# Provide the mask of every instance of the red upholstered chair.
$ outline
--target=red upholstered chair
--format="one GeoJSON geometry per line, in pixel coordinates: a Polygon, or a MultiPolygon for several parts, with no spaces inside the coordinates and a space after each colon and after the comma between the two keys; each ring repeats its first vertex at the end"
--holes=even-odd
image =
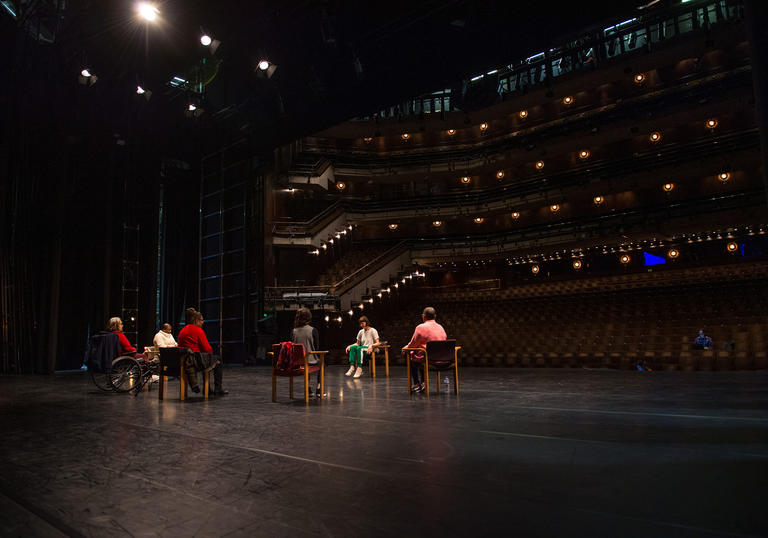
{"type": "Polygon", "coordinates": [[[304,399],[307,404],[309,400],[309,374],[320,371],[321,396],[324,393],[324,357],[327,351],[319,351],[311,352],[319,357],[319,365],[308,365],[308,355],[301,344],[293,344],[291,348],[292,354],[290,364],[286,365],[278,365],[278,361],[282,344],[273,344],[273,351],[267,353],[272,356],[272,401],[277,402],[277,377],[289,377],[289,394],[291,399],[293,399],[293,379],[297,376],[304,376],[304,399]]]}
{"type": "Polygon", "coordinates": [[[441,341],[433,341],[427,342],[426,348],[404,348],[404,352],[416,351],[420,351],[424,353],[423,361],[417,358],[413,358],[409,352],[406,356],[407,375],[409,390],[411,386],[411,362],[413,361],[424,365],[424,370],[425,394],[429,397],[429,370],[436,371],[437,387],[436,391],[439,393],[440,387],[440,372],[444,371],[453,370],[454,374],[454,388],[455,394],[459,394],[458,381],[458,351],[462,348],[456,345],[456,339],[441,341]]]}

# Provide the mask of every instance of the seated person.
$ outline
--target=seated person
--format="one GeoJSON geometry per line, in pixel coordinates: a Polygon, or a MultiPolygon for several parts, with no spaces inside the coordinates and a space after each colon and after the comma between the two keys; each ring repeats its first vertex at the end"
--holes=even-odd
{"type": "Polygon", "coordinates": [[[177,343],[172,334],[172,329],[171,324],[165,323],[160,331],[155,335],[153,340],[153,344],[156,348],[169,347],[177,347],[177,343]]]}
{"type": "Polygon", "coordinates": [[[121,350],[121,355],[127,355],[135,358],[139,360],[146,360],[146,355],[137,353],[136,348],[132,346],[123,332],[123,323],[120,317],[113,317],[109,319],[107,330],[116,334],[117,334],[121,350]]]}
{"type": "MultiPolygon", "coordinates": [[[[446,333],[443,327],[436,322],[436,310],[432,307],[426,307],[422,314],[422,319],[423,323],[417,326],[412,337],[410,342],[403,349],[404,353],[406,348],[426,348],[427,341],[443,341],[447,339],[446,333]]],[[[414,384],[412,388],[413,392],[422,392],[424,388],[424,376],[423,367],[415,365],[411,370],[412,378],[414,384]]],[[[418,363],[424,361],[424,353],[417,351],[411,351],[411,359],[418,363]]]]}
{"type": "MultiPolygon", "coordinates": [[[[294,327],[291,332],[290,341],[295,344],[299,344],[303,345],[307,359],[308,365],[316,365],[319,361],[316,355],[308,353],[319,350],[319,334],[318,330],[310,325],[312,317],[311,313],[308,308],[302,307],[297,312],[294,321],[294,327]]],[[[320,391],[320,370],[317,373],[317,387],[314,392],[318,397],[321,396],[320,391]]],[[[314,391],[310,390],[310,394],[314,391]]]]}
{"type": "Polygon", "coordinates": [[[354,374],[354,378],[359,378],[362,374],[362,363],[364,354],[370,357],[372,349],[380,344],[379,335],[375,328],[370,327],[368,318],[365,316],[360,316],[359,321],[361,328],[356,337],[356,342],[345,349],[349,356],[350,367],[345,375],[350,376],[354,374]]]}
{"type": "Polygon", "coordinates": [[[214,396],[223,396],[230,393],[223,388],[222,381],[223,369],[220,357],[213,355],[213,351],[202,328],[204,321],[202,314],[193,308],[187,308],[186,313],[186,319],[187,325],[180,331],[178,342],[179,347],[190,349],[194,354],[194,363],[187,361],[186,371],[191,390],[196,393],[200,391],[196,371],[204,370],[216,364],[213,369],[214,377],[214,396]]]}
{"type": "Polygon", "coordinates": [[[699,333],[694,342],[697,349],[701,349],[710,350],[712,349],[712,339],[708,336],[705,335],[703,329],[700,329],[699,333]]]}

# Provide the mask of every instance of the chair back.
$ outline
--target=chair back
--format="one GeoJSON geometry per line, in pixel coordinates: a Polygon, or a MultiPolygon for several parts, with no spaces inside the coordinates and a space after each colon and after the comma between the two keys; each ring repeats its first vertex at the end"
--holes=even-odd
{"type": "Polygon", "coordinates": [[[303,344],[295,344],[291,343],[290,349],[286,346],[287,342],[277,344],[273,344],[274,362],[276,370],[287,371],[302,369],[304,364],[304,358],[305,352],[303,344]],[[290,353],[286,360],[285,353],[290,353]]]}
{"type": "Polygon", "coordinates": [[[182,358],[190,352],[189,348],[171,347],[159,349],[161,375],[167,375],[176,376],[180,371],[182,358]],[[166,372],[171,372],[170,374],[166,372]]]}
{"type": "Polygon", "coordinates": [[[452,365],[455,359],[455,352],[456,342],[455,338],[450,340],[438,341],[431,341],[427,342],[426,348],[429,361],[430,367],[435,366],[436,367],[441,366],[452,365]]]}
{"type": "Polygon", "coordinates": [[[97,373],[110,371],[112,362],[121,354],[121,348],[118,335],[112,332],[102,331],[91,336],[85,362],[86,366],[97,373]]]}

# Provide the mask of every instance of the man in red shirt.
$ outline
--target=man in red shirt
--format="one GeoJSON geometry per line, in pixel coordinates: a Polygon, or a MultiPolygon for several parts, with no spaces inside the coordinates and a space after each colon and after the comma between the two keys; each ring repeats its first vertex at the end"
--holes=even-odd
{"type": "MultiPolygon", "coordinates": [[[[410,342],[403,349],[404,353],[406,348],[425,348],[428,341],[443,341],[447,339],[446,332],[442,326],[436,322],[436,310],[432,307],[427,307],[423,310],[422,317],[423,323],[417,326],[412,337],[410,342]]],[[[423,367],[415,364],[411,371],[414,384],[412,390],[416,392],[422,392],[424,388],[424,376],[423,367]]],[[[424,354],[421,352],[410,352],[413,360],[417,363],[423,363],[424,354]]]]}
{"type": "MultiPolygon", "coordinates": [[[[214,396],[221,396],[229,393],[223,389],[222,382],[223,370],[221,360],[218,356],[213,355],[213,350],[202,327],[204,320],[202,314],[192,308],[188,308],[186,314],[187,325],[178,333],[178,347],[189,348],[199,360],[198,367],[202,369],[206,369],[216,362],[213,372],[214,376],[214,396]]],[[[193,392],[200,392],[196,371],[190,367],[187,371],[190,386],[193,392]]]]}

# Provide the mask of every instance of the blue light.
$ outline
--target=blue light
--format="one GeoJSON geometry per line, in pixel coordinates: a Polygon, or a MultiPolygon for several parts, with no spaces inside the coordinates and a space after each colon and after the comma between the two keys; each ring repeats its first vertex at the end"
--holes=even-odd
{"type": "Polygon", "coordinates": [[[665,264],[666,262],[665,258],[651,254],[647,252],[643,252],[644,260],[644,264],[647,266],[654,265],[658,265],[665,264]]]}

